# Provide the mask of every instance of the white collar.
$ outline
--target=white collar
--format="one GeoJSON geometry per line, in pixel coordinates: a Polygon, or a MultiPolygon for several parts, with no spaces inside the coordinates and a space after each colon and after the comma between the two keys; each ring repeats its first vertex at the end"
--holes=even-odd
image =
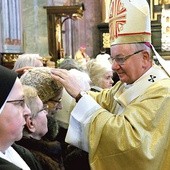
{"type": "Polygon", "coordinates": [[[26,163],[16,151],[11,147],[9,147],[5,152],[5,154],[1,152],[0,153],[0,157],[14,164],[24,170],[30,170],[29,166],[26,164],[26,163]]]}

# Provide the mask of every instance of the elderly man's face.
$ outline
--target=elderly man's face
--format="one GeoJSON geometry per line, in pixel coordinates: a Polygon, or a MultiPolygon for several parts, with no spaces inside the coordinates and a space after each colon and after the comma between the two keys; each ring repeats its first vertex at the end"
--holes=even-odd
{"type": "Polygon", "coordinates": [[[57,111],[62,109],[62,103],[61,102],[63,93],[63,89],[62,89],[58,90],[58,91],[55,97],[50,99],[50,100],[45,103],[46,104],[47,104],[49,108],[48,111],[49,109],[48,114],[51,115],[55,115],[53,114],[57,113],[57,111]]]}
{"type": "Polygon", "coordinates": [[[134,45],[126,44],[123,44],[119,45],[115,45],[111,47],[111,57],[113,62],[112,64],[112,68],[118,75],[121,81],[127,83],[127,84],[131,84],[134,82],[144,74],[151,65],[151,62],[149,58],[148,53],[144,50],[146,49],[136,49],[136,46],[134,45]],[[127,59],[122,63],[121,61],[119,64],[119,58],[126,58],[127,55],[131,57],[127,57],[127,59]]]}

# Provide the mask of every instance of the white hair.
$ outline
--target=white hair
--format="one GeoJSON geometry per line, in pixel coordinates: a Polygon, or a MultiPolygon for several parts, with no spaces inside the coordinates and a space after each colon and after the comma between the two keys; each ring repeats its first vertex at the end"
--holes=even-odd
{"type": "Polygon", "coordinates": [[[42,57],[38,55],[40,54],[22,54],[21,56],[20,54],[17,60],[14,64],[13,71],[14,69],[14,71],[18,69],[26,66],[39,67],[43,66],[43,65],[42,61],[39,60],[42,60],[42,57]]]}

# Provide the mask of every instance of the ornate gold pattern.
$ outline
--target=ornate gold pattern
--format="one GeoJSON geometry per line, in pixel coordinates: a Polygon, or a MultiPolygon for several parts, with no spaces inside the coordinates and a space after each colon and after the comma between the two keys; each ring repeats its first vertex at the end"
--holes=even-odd
{"type": "Polygon", "coordinates": [[[108,33],[104,33],[102,34],[103,40],[103,47],[106,48],[110,48],[110,34],[108,33]]]}
{"type": "Polygon", "coordinates": [[[154,8],[156,8],[154,7],[162,4],[162,2],[161,4],[162,0],[150,0],[150,7],[151,17],[151,21],[157,21],[158,17],[158,15],[161,15],[161,11],[157,11],[155,12],[154,8]]]}

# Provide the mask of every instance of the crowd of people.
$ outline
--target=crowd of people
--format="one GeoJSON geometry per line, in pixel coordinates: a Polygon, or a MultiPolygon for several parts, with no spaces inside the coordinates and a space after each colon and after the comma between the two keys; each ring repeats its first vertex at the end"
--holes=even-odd
{"type": "Polygon", "coordinates": [[[50,68],[46,67],[35,67],[27,72],[23,75],[22,75],[20,79],[22,84],[24,85],[25,99],[27,105],[30,109],[32,114],[29,118],[27,118],[28,122],[28,126],[26,126],[26,134],[23,139],[18,142],[21,145],[34,152],[41,162],[44,168],[44,169],[55,170],[63,169],[62,149],[59,141],[57,141],[56,137],[58,133],[58,124],[54,118],[54,111],[56,112],[62,108],[61,102],[63,87],[52,79],[50,75],[50,68]],[[38,96],[41,100],[41,104],[38,104],[39,100],[36,102],[38,96]],[[27,87],[31,87],[36,90],[37,94],[32,90],[27,87]]]}
{"type": "Polygon", "coordinates": [[[75,56],[75,59],[64,59],[59,68],[51,68],[44,66],[39,55],[26,54],[19,57],[15,64],[13,70],[0,66],[0,134],[0,169],[5,170],[39,170],[43,169],[56,170],[110,170],[114,169],[119,170],[128,169],[151,170],[167,170],[170,166],[169,160],[170,156],[170,119],[168,107],[170,103],[170,73],[166,62],[155,50],[151,43],[151,31],[149,10],[149,6],[146,0],[140,2],[124,0],[117,4],[112,0],[109,25],[111,41],[110,55],[102,48],[98,56],[91,58],[85,53],[85,47],[81,47],[75,56]],[[120,4],[127,14],[126,21],[123,28],[116,33],[115,17],[113,10],[120,4]],[[137,20],[131,20],[130,16],[136,16],[137,20]],[[153,62],[156,56],[158,63],[153,62]],[[114,74],[119,78],[114,80],[114,74]],[[135,29],[131,26],[135,24],[135,29]]]}

